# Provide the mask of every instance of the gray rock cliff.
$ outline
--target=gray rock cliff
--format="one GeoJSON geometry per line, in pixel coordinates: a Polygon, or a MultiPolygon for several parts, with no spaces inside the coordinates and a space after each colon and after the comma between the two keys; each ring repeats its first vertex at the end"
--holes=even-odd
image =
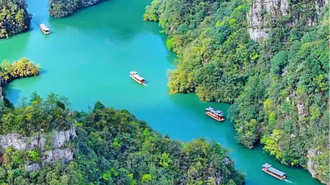
{"type": "Polygon", "coordinates": [[[318,179],[323,183],[329,185],[330,185],[330,181],[327,182],[323,180],[322,179],[321,177],[324,172],[317,169],[320,169],[319,164],[320,166],[319,160],[317,158],[323,155],[324,156],[328,155],[324,153],[323,153],[316,148],[314,149],[312,148],[308,150],[307,161],[307,169],[311,174],[313,178],[317,178],[318,179]]]}
{"type": "MultiPolygon", "coordinates": [[[[253,0],[249,12],[247,13],[248,31],[251,39],[258,42],[264,40],[268,39],[268,33],[270,29],[269,20],[274,19],[290,14],[290,2],[287,0],[253,0]]],[[[322,8],[323,7],[328,4],[328,0],[311,0],[311,2],[315,4],[316,13],[320,16],[322,8]]],[[[315,20],[308,20],[307,24],[311,26],[315,24],[315,20]]]]}
{"type": "MultiPolygon", "coordinates": [[[[12,147],[17,150],[28,150],[41,149],[42,153],[42,158],[44,162],[53,162],[60,159],[67,162],[73,159],[73,153],[75,152],[67,148],[63,149],[62,147],[65,142],[72,140],[72,138],[76,137],[76,133],[75,128],[72,127],[71,129],[64,131],[54,131],[48,134],[42,133],[35,136],[29,137],[23,137],[16,133],[10,133],[6,135],[0,137],[0,153],[5,151],[7,147],[12,147]],[[49,145],[47,147],[47,140],[49,145]]],[[[38,170],[44,165],[35,163],[26,167],[27,170],[38,170]]]]}

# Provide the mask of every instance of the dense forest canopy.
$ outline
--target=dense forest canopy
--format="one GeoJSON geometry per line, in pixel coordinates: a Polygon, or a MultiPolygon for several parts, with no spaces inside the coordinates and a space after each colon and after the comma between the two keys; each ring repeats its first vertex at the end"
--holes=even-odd
{"type": "Polygon", "coordinates": [[[25,31],[29,29],[32,15],[28,14],[27,9],[27,5],[25,1],[23,0],[1,0],[0,3],[0,39],[2,38],[6,38],[15,34],[25,31]]]}
{"type": "Polygon", "coordinates": [[[86,7],[91,6],[100,2],[106,1],[104,0],[49,0],[49,12],[50,16],[60,18],[66,17],[71,15],[75,13],[81,9],[86,7]]]}
{"type": "Polygon", "coordinates": [[[38,94],[33,93],[29,101],[24,101],[16,108],[9,108],[1,104],[1,117],[0,126],[2,133],[15,132],[32,135],[42,131],[48,132],[52,129],[65,129],[73,123],[76,127],[77,137],[66,143],[65,147],[70,148],[75,151],[73,160],[68,163],[64,163],[60,161],[48,163],[43,162],[42,151],[36,150],[20,151],[9,147],[0,152],[0,183],[21,185],[28,184],[124,184],[130,185],[139,184],[158,184],[162,185],[183,184],[222,184],[227,185],[242,184],[244,176],[234,168],[234,162],[228,155],[228,151],[219,144],[213,141],[209,142],[202,138],[186,143],[172,140],[167,136],[163,136],[152,129],[144,121],[138,120],[126,110],[117,110],[106,107],[98,101],[89,113],[81,112],[75,112],[69,114],[67,101],[51,93],[44,101],[38,94]],[[34,163],[43,163],[44,167],[40,170],[32,171],[27,171],[25,167],[34,163]],[[39,126],[34,129],[33,124],[39,126]]]}
{"type": "Polygon", "coordinates": [[[247,30],[250,26],[247,20],[248,11],[257,3],[264,2],[235,0],[231,1],[219,0],[182,0],[154,0],[151,5],[146,8],[144,19],[150,21],[157,21],[168,36],[166,46],[178,54],[179,58],[177,69],[171,72],[169,85],[171,93],[186,93],[195,92],[202,100],[234,103],[230,109],[230,117],[235,123],[235,127],[238,134],[237,140],[247,147],[251,147],[260,140],[264,144],[264,150],[273,155],[284,164],[294,166],[301,166],[308,169],[314,176],[324,182],[329,182],[329,110],[328,106],[329,91],[329,6],[322,1],[288,1],[288,13],[284,16],[273,16],[264,9],[261,14],[267,23],[262,27],[268,27],[268,38],[258,43],[251,39],[247,30]]]}

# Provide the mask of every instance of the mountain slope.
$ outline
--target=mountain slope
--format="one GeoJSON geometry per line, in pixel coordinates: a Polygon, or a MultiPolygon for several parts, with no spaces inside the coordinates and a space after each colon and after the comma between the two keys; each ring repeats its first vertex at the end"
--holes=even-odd
{"type": "Polygon", "coordinates": [[[98,101],[89,113],[81,112],[71,112],[66,108],[68,104],[65,98],[61,98],[51,93],[44,101],[38,94],[34,93],[29,101],[24,101],[16,109],[8,108],[1,104],[1,113],[0,126],[1,130],[0,143],[0,183],[25,185],[26,184],[119,184],[127,185],[146,184],[161,184],[165,185],[176,184],[242,184],[244,176],[234,168],[234,161],[228,156],[228,151],[219,144],[213,141],[209,142],[202,138],[186,143],[172,140],[167,136],[163,136],[152,129],[144,121],[138,120],[126,110],[116,110],[108,108],[98,101]]]}
{"type": "Polygon", "coordinates": [[[329,41],[329,35],[328,2],[323,0],[313,1],[268,0],[262,1],[254,0],[249,2],[238,0],[231,1],[217,0],[197,1],[187,0],[155,0],[146,9],[144,19],[150,21],[157,21],[169,37],[166,43],[167,47],[177,53],[179,57],[177,69],[171,72],[169,84],[171,93],[186,93],[195,92],[202,100],[233,103],[230,109],[230,117],[235,123],[235,127],[238,133],[238,141],[251,149],[258,140],[265,144],[264,150],[269,152],[286,165],[301,166],[308,169],[314,177],[325,183],[329,180],[329,111],[328,107],[329,41]]]}

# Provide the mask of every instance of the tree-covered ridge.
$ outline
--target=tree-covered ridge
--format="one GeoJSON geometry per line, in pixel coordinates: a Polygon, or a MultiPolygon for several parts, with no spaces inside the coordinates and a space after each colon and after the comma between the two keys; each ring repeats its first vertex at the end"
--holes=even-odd
{"type": "Polygon", "coordinates": [[[101,2],[106,1],[104,0],[49,0],[49,12],[50,16],[60,18],[69,16],[75,13],[81,9],[94,5],[101,2]]]}
{"type": "Polygon", "coordinates": [[[5,135],[8,133],[17,133],[24,136],[31,136],[38,133],[47,133],[54,129],[59,130],[66,130],[70,128],[74,123],[72,116],[69,115],[71,114],[66,108],[68,105],[68,100],[64,97],[59,97],[52,93],[44,100],[36,93],[33,93],[31,96],[29,102],[27,99],[23,99],[21,103],[18,107],[14,108],[9,108],[2,103],[0,111],[0,135],[5,135]]]}
{"type": "Polygon", "coordinates": [[[158,21],[161,26],[169,36],[166,43],[167,47],[177,53],[180,59],[177,69],[170,74],[170,80],[169,85],[171,94],[180,92],[184,93],[195,92],[203,100],[212,101],[233,102],[240,94],[243,91],[246,80],[251,72],[251,68],[255,65],[259,56],[258,51],[258,44],[251,40],[246,30],[247,25],[245,16],[249,8],[248,4],[243,4],[237,0],[228,2],[212,0],[210,1],[175,1],[157,0],[153,2],[151,7],[148,7],[143,19],[147,20],[158,21]]]}
{"type": "Polygon", "coordinates": [[[1,0],[0,3],[0,39],[3,38],[8,38],[8,37],[13,35],[24,31],[29,30],[31,18],[32,16],[27,11],[27,5],[25,1],[23,0],[1,0]]]}
{"type": "MultiPolygon", "coordinates": [[[[126,110],[116,110],[108,108],[98,101],[89,113],[81,112],[74,112],[68,118],[67,108],[62,105],[66,103],[53,94],[49,95],[46,100],[41,99],[35,92],[29,101],[24,101],[17,109],[3,108],[7,112],[2,114],[2,119],[11,112],[22,116],[16,121],[12,122],[11,132],[24,131],[22,134],[39,132],[42,128],[46,133],[51,129],[58,129],[61,125],[74,124],[76,128],[77,136],[65,146],[72,148],[75,152],[73,160],[69,164],[58,161],[54,163],[43,163],[46,165],[41,170],[33,171],[26,171],[25,165],[42,162],[40,151],[36,150],[28,151],[19,151],[9,147],[0,154],[0,183],[21,185],[26,184],[124,184],[130,185],[143,184],[161,184],[165,185],[180,184],[242,184],[244,178],[242,174],[234,169],[234,162],[228,155],[228,151],[215,141],[208,142],[203,138],[187,143],[172,140],[167,136],[163,136],[148,126],[144,121],[138,120],[126,110]],[[39,121],[44,120],[43,124],[29,132],[25,129],[31,123],[39,126],[39,121]],[[57,123],[69,123],[60,125],[57,123]],[[36,122],[30,120],[38,120],[36,122]]],[[[0,121],[0,127],[6,128],[10,125],[0,121]]]]}
{"type": "Polygon", "coordinates": [[[35,76],[39,75],[40,71],[40,66],[35,64],[28,59],[27,58],[23,58],[18,61],[14,61],[12,64],[7,61],[3,61],[1,64],[0,69],[0,76],[4,81],[5,82],[9,82],[13,80],[18,78],[35,76]]]}
{"type": "Polygon", "coordinates": [[[282,17],[264,15],[269,28],[268,38],[265,42],[257,43],[251,40],[247,32],[246,14],[251,6],[248,2],[239,0],[229,1],[216,0],[218,1],[186,0],[182,1],[156,0],[147,8],[143,19],[153,21],[159,21],[160,25],[169,36],[166,43],[167,47],[177,53],[179,57],[177,69],[171,72],[169,85],[171,93],[181,92],[185,93],[194,92],[203,100],[225,102],[234,102],[230,110],[231,117],[238,133],[238,141],[248,147],[253,147],[254,143],[260,140],[265,144],[264,149],[285,164],[307,168],[314,176],[323,182],[327,182],[329,178],[329,111],[328,107],[329,59],[329,30],[328,5],[317,8],[314,1],[289,1],[289,13],[282,17]]]}

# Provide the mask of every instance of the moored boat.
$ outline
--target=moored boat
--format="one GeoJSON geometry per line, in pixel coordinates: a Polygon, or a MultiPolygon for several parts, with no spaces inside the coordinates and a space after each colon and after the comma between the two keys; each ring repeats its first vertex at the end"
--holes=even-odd
{"type": "Polygon", "coordinates": [[[211,107],[207,108],[206,107],[205,114],[214,119],[217,121],[221,122],[225,120],[224,116],[222,112],[223,111],[216,110],[216,111],[211,107]]]}
{"type": "Polygon", "coordinates": [[[276,169],[272,167],[273,166],[267,163],[266,162],[263,166],[262,171],[263,171],[268,174],[280,180],[282,180],[286,178],[286,174],[283,172],[276,169]]]}
{"type": "Polygon", "coordinates": [[[145,79],[139,75],[136,71],[131,71],[130,73],[130,77],[134,80],[140,84],[145,84],[145,79]]]}
{"type": "Polygon", "coordinates": [[[40,24],[40,29],[43,33],[47,35],[50,34],[50,29],[43,24],[40,24]]]}

